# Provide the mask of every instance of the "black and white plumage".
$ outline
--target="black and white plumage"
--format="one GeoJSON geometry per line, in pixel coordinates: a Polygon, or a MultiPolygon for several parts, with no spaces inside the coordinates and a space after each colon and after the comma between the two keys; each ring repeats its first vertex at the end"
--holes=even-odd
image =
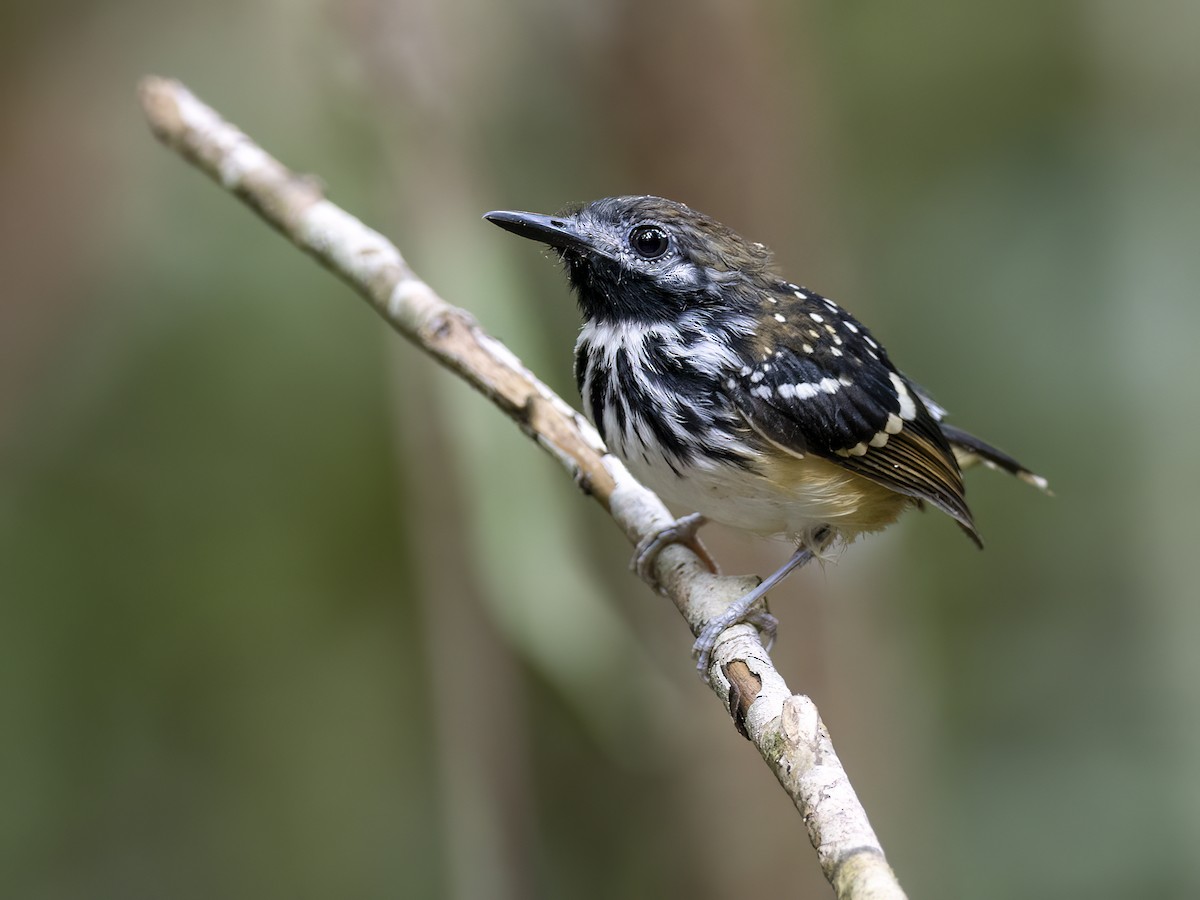
{"type": "MultiPolygon", "coordinates": [[[[960,468],[979,460],[1045,489],[1046,481],[979,439],[941,423],[944,411],[901,373],[867,329],[833,301],[781,278],[772,268],[770,251],[682,204],[652,196],[605,198],[552,217],[522,212],[492,212],[486,218],[511,232],[546,243],[561,255],[585,320],[576,348],[575,373],[585,410],[611,449],[635,475],[669,502],[741,529],[792,538],[800,549],[767,586],[837,537],[847,540],[890,524],[908,506],[927,502],[951,516],[975,542],[980,542],[965,497],[960,468]]],[[[704,664],[717,635],[706,629],[697,643],[704,664]]]]}

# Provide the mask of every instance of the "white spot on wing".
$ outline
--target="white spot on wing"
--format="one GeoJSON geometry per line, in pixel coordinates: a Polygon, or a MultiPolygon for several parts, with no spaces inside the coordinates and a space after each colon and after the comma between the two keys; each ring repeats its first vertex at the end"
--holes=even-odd
{"type": "Polygon", "coordinates": [[[824,378],[820,382],[810,383],[798,383],[792,386],[796,399],[803,400],[811,399],[821,393],[832,395],[837,393],[841,387],[840,382],[832,378],[824,378]]]}
{"type": "Polygon", "coordinates": [[[916,406],[903,379],[897,373],[891,372],[890,378],[896,391],[900,406],[899,414],[902,420],[910,421],[916,418],[917,412],[916,406]]]}

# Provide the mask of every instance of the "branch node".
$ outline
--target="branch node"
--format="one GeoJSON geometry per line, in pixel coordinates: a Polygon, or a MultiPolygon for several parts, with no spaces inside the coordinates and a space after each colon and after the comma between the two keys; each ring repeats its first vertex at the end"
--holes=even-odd
{"type": "Polygon", "coordinates": [[[584,495],[591,496],[594,494],[593,481],[589,474],[585,471],[581,469],[574,472],[574,480],[577,487],[584,495]]]}

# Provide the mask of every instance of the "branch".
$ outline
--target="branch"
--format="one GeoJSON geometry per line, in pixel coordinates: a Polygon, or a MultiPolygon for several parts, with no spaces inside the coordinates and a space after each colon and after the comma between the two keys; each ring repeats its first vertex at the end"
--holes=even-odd
{"type": "MultiPolygon", "coordinates": [[[[584,492],[603,505],[633,544],[671,523],[672,518],[661,500],[635,480],[608,451],[591,425],[531,373],[504,345],[484,332],[470,314],[447,303],[414,274],[393,244],[323,197],[316,180],[291,172],[177,82],[149,76],[140,84],[140,99],[154,135],[235,195],[301,249],[347,282],[397,331],[485,395],[567,470],[584,492]]],[[[711,687],[727,705],[739,730],[754,743],[803,817],[822,868],[839,898],[904,898],[811,699],[791,693],[748,624],[729,629],[715,647],[709,674],[711,687]]],[[[696,635],[708,619],[754,586],[751,578],[720,578],[709,573],[690,549],[671,544],[660,554],[653,573],[659,590],[671,598],[696,635]]]]}

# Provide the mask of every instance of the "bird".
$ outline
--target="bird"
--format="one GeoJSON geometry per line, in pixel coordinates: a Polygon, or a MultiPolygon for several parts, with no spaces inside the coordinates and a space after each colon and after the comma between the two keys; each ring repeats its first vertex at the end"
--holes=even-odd
{"type": "Polygon", "coordinates": [[[627,470],[672,506],[693,511],[639,544],[634,560],[645,578],[662,546],[677,540],[696,546],[696,530],[710,519],[754,534],[788,538],[796,549],[785,564],[702,628],[692,648],[705,678],[717,639],[732,625],[746,620],[761,630],[769,649],[777,627],[772,615],[751,610],[784,577],[830,547],[885,528],[909,507],[931,506],[949,515],[975,544],[983,546],[967,503],[961,471],[976,463],[1002,470],[1048,493],[1047,481],[1002,451],[945,421],[946,410],[894,365],[884,347],[861,322],[833,300],[783,277],[775,268],[770,250],[682,203],[652,195],[607,197],[550,215],[501,209],[483,217],[504,230],[546,245],[560,257],[583,318],[574,353],[574,374],[586,415],[627,470]]]}

